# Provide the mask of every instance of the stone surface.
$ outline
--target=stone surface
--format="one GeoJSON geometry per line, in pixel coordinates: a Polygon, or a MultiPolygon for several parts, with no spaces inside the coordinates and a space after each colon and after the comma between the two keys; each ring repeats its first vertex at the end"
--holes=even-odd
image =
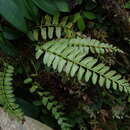
{"type": "Polygon", "coordinates": [[[29,117],[25,116],[25,122],[23,123],[21,122],[10,118],[10,116],[5,112],[4,111],[1,107],[0,110],[0,130],[54,130],[50,128],[44,124],[40,122],[29,117]]]}

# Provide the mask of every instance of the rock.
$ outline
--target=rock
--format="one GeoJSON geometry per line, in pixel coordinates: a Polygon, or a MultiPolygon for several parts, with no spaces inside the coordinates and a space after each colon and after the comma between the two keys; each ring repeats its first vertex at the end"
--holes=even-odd
{"type": "Polygon", "coordinates": [[[10,119],[12,118],[7,114],[9,113],[6,113],[1,107],[0,109],[0,130],[52,130],[54,129],[50,128],[44,124],[40,122],[29,117],[25,116],[25,122],[23,123],[14,119],[10,119]]]}

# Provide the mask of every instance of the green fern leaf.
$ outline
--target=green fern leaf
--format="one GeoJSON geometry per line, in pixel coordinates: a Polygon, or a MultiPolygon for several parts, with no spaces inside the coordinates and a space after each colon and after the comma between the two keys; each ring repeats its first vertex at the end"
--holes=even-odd
{"type": "Polygon", "coordinates": [[[62,26],[59,22],[60,22],[59,19],[59,15],[52,16],[54,17],[52,18],[48,15],[46,15],[44,19],[45,23],[45,24],[40,27],[41,29],[41,35],[44,41],[45,40],[48,38],[51,39],[55,36],[58,38],[61,38],[62,26]]]}
{"type": "Polygon", "coordinates": [[[53,22],[52,20],[53,24],[54,25],[58,25],[59,21],[59,15],[55,15],[53,18],[53,22]]]}
{"type": "Polygon", "coordinates": [[[61,38],[61,31],[62,31],[61,27],[56,27],[56,31],[55,29],[56,33],[56,36],[57,38],[61,38]]]}
{"type": "Polygon", "coordinates": [[[89,52],[93,53],[93,54],[97,53],[99,54],[103,54],[107,51],[106,50],[110,53],[114,52],[113,53],[117,52],[122,53],[123,53],[123,51],[116,47],[114,47],[111,45],[102,43],[97,40],[93,39],[88,39],[90,38],[86,39],[77,38],[73,38],[69,39],[65,39],[55,40],[54,42],[54,40],[47,43],[50,47],[51,46],[54,44],[62,44],[58,46],[68,46],[68,48],[71,48],[72,47],[76,49],[75,52],[79,51],[84,52],[88,54],[89,54],[89,52]]]}
{"type": "Polygon", "coordinates": [[[65,26],[67,24],[68,20],[68,16],[64,16],[62,19],[60,24],[63,26],[65,26]]]}
{"type": "MultiPolygon", "coordinates": [[[[59,39],[63,36],[69,38],[67,37],[71,38],[74,37],[79,36],[79,33],[75,32],[73,28],[73,24],[69,22],[68,17],[69,16],[64,16],[63,18],[59,18],[59,15],[56,15],[52,17],[48,15],[46,15],[41,22],[41,23],[38,27],[38,29],[40,29],[42,39],[44,40],[51,39],[55,37],[59,39]]],[[[37,39],[39,37],[37,31],[36,33],[36,29],[34,30],[33,31],[35,35],[34,34],[34,39],[37,39]]]]}
{"type": "Polygon", "coordinates": [[[55,27],[48,27],[48,35],[49,39],[52,39],[53,38],[54,28],[55,27]]]}
{"type": "Polygon", "coordinates": [[[14,68],[12,66],[5,64],[4,68],[4,72],[0,72],[0,104],[3,105],[6,110],[10,113],[16,116],[17,118],[22,120],[24,118],[23,115],[24,115],[22,111],[19,106],[20,105],[18,105],[14,102],[16,101],[15,98],[14,93],[13,95],[12,82],[13,78],[12,77],[14,72],[14,68]]]}
{"type": "Polygon", "coordinates": [[[33,30],[33,36],[35,41],[38,41],[38,38],[39,34],[38,29],[34,29],[36,30],[33,30]]]}
{"type": "MultiPolygon", "coordinates": [[[[58,72],[64,72],[71,76],[72,77],[77,76],[78,80],[81,80],[86,82],[90,81],[91,78],[94,85],[98,83],[100,87],[104,86],[108,89],[113,88],[114,90],[118,90],[130,93],[130,86],[127,81],[128,80],[122,79],[122,76],[115,71],[111,71],[109,67],[102,63],[98,64],[98,60],[92,57],[86,57],[87,55],[87,51],[86,53],[79,50],[77,50],[77,48],[70,46],[67,45],[69,44],[64,44],[65,39],[63,40],[59,40],[56,42],[58,44],[53,44],[53,41],[47,43],[43,45],[40,49],[42,49],[46,52],[45,53],[43,60],[43,63],[48,65],[48,67],[52,67],[54,70],[58,70],[58,72]],[[59,41],[60,41],[60,43],[58,42],[59,41]]],[[[70,44],[70,40],[67,40],[70,44]]],[[[108,45],[107,47],[109,47],[108,45]]],[[[83,40],[84,42],[84,39],[83,40]]]]}
{"type": "Polygon", "coordinates": [[[46,27],[42,28],[41,29],[41,35],[44,41],[45,40],[47,39],[47,31],[46,27]]]}

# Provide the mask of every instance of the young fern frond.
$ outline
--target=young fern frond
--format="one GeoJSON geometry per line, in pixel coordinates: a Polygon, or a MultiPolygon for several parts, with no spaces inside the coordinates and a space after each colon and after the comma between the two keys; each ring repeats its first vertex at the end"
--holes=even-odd
{"type": "Polygon", "coordinates": [[[14,72],[14,68],[10,65],[5,65],[4,67],[4,71],[2,72],[0,72],[0,104],[4,106],[5,110],[11,114],[15,115],[18,119],[23,120],[24,116],[23,111],[21,110],[19,105],[15,103],[16,100],[14,95],[13,92],[12,83],[13,77],[12,77],[14,72]]]}
{"type": "Polygon", "coordinates": [[[57,70],[60,74],[60,72],[64,72],[72,77],[77,76],[78,81],[83,81],[88,82],[90,79],[94,85],[97,83],[98,83],[100,87],[104,86],[108,89],[112,88],[115,90],[120,90],[121,92],[123,91],[127,93],[130,93],[130,86],[126,79],[122,79],[122,76],[115,71],[109,69],[111,68],[102,63],[98,64],[98,60],[92,57],[87,57],[85,56],[89,53],[81,51],[80,48],[78,51],[76,48],[72,47],[68,47],[68,44],[52,44],[49,42],[42,46],[42,48],[45,52],[43,60],[44,65],[45,63],[49,68],[50,66],[55,70],[57,70]]]}
{"type": "MultiPolygon", "coordinates": [[[[105,54],[105,52],[113,53],[120,52],[118,53],[123,53],[123,51],[118,48],[113,46],[114,45],[110,45],[106,43],[103,43],[97,40],[88,38],[89,39],[74,38],[70,38],[72,39],[66,39],[54,40],[47,42],[47,46],[51,46],[50,47],[54,45],[52,44],[60,44],[58,45],[59,47],[62,46],[64,43],[66,47],[67,45],[69,49],[70,48],[74,48],[81,51],[81,52],[85,52],[86,54],[90,54],[88,53],[90,52],[94,54],[105,54]]],[[[39,55],[37,56],[35,57],[39,57],[43,52],[42,50],[38,49],[38,51],[36,55],[39,55]]],[[[43,49],[44,47],[46,45],[43,45],[43,49]]],[[[42,49],[42,45],[40,48],[42,49]]]]}
{"type": "Polygon", "coordinates": [[[64,112],[63,111],[63,105],[59,104],[54,98],[54,96],[52,96],[50,92],[46,91],[42,91],[44,92],[39,92],[39,95],[42,96],[42,102],[45,107],[50,111],[51,111],[52,114],[57,121],[61,128],[61,130],[71,130],[72,126],[69,122],[68,118],[66,117],[64,112]]]}

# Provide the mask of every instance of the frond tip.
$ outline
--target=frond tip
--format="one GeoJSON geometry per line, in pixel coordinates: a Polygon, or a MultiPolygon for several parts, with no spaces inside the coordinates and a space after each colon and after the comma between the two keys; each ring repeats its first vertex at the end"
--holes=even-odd
{"type": "Polygon", "coordinates": [[[89,53],[90,51],[91,53],[104,54],[106,52],[114,53],[115,52],[123,53],[123,51],[118,48],[113,46],[113,45],[105,43],[103,43],[95,39],[86,38],[80,39],[82,38],[79,38],[75,39],[71,39],[68,41],[68,45],[71,46],[76,47],[78,49],[82,49],[80,50],[85,51],[89,53]]]}
{"type": "Polygon", "coordinates": [[[16,99],[15,101],[15,97],[13,93],[12,82],[13,78],[12,77],[14,72],[14,68],[10,65],[7,65],[7,63],[4,67],[4,71],[2,72],[0,72],[0,104],[4,106],[5,110],[11,114],[15,115],[18,119],[22,120],[23,119],[23,115],[24,115],[18,104],[15,103],[16,99]]]}
{"type": "Polygon", "coordinates": [[[78,51],[75,47],[68,47],[68,44],[52,44],[52,42],[47,42],[49,43],[44,44],[40,50],[44,50],[45,52],[43,60],[43,63],[47,65],[48,67],[52,66],[53,69],[58,71],[60,74],[60,72],[64,72],[72,77],[76,76],[79,81],[82,81],[80,80],[87,82],[91,80],[94,85],[98,83],[100,87],[104,86],[108,89],[112,88],[115,90],[120,90],[121,92],[123,91],[127,93],[130,93],[130,86],[126,79],[122,79],[122,76],[115,71],[109,69],[111,68],[102,63],[98,64],[98,60],[92,57],[85,57],[87,56],[87,52],[84,52],[79,49],[78,51]]]}

